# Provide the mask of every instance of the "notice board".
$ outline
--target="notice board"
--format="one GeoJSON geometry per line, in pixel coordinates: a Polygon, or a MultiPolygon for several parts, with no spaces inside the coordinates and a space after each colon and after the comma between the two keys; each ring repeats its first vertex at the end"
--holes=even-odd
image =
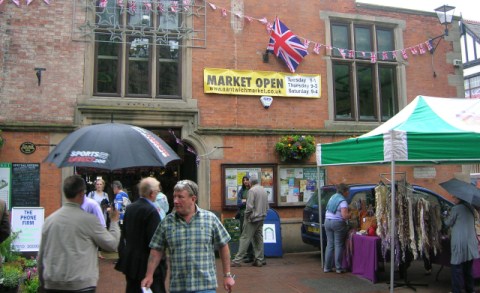
{"type": "Polygon", "coordinates": [[[12,163],[11,184],[12,182],[11,191],[11,207],[36,207],[40,206],[40,164],[36,163],[12,163]]]}
{"type": "Polygon", "coordinates": [[[275,164],[222,164],[222,178],[223,200],[223,209],[238,209],[237,204],[237,194],[241,188],[242,184],[242,176],[248,176],[249,178],[256,177],[258,180],[260,185],[262,185],[267,193],[270,206],[276,206],[275,186],[276,166],[275,164]]]}

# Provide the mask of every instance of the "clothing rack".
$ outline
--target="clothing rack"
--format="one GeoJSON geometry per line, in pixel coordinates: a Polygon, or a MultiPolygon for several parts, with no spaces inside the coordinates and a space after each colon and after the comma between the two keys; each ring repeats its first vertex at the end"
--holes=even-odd
{"type": "MultiPolygon", "coordinates": [[[[396,186],[400,185],[406,189],[411,191],[415,191],[410,187],[409,187],[406,181],[406,172],[395,172],[394,175],[395,178],[388,178],[388,176],[391,176],[391,173],[382,173],[379,175],[381,179],[380,184],[389,185],[392,186],[392,181],[394,181],[396,186]],[[386,184],[382,180],[389,182],[386,184]],[[397,180],[397,176],[400,177],[397,180]]],[[[416,288],[413,286],[429,286],[425,283],[411,283],[408,279],[408,275],[407,271],[411,261],[405,262],[400,264],[399,267],[400,274],[403,278],[404,282],[393,282],[393,288],[403,287],[407,287],[416,292],[416,288]]],[[[395,262],[394,254],[395,253],[391,252],[391,257],[390,261],[395,262]]],[[[390,289],[392,285],[391,282],[387,282],[390,289]]],[[[395,189],[398,190],[398,187],[395,189]]]]}

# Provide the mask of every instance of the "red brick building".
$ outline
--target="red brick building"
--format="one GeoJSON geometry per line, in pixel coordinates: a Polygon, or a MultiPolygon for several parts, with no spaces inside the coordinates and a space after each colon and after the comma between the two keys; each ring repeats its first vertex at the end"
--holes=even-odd
{"type": "MultiPolygon", "coordinates": [[[[429,53],[429,40],[442,34],[444,30],[433,10],[431,13],[357,3],[353,0],[323,1],[207,1],[150,1],[150,6],[141,1],[103,1],[49,1],[34,0],[29,5],[7,1],[0,5],[0,129],[4,144],[0,151],[0,163],[39,163],[39,201],[47,216],[61,206],[61,179],[73,173],[73,168],[58,169],[55,165],[42,162],[54,145],[69,133],[82,126],[113,121],[141,126],[156,132],[173,147],[182,158],[182,163],[164,170],[141,170],[145,173],[158,177],[167,191],[176,180],[188,178],[198,182],[201,192],[198,205],[216,212],[224,218],[234,216],[235,210],[228,206],[228,172],[265,168],[276,176],[270,181],[272,203],[281,218],[284,250],[288,251],[308,249],[301,244],[299,229],[304,201],[281,198],[283,172],[291,167],[315,169],[315,155],[293,164],[281,162],[275,151],[275,144],[283,135],[313,135],[317,143],[331,142],[362,134],[386,121],[417,96],[464,97],[462,68],[452,66],[452,60],[461,58],[458,24],[452,23],[449,36],[434,40],[435,53],[429,53]],[[264,62],[264,54],[270,38],[268,29],[277,16],[303,42],[308,41],[308,53],[294,74],[318,77],[319,95],[310,98],[273,94],[273,104],[266,110],[260,101],[261,94],[206,93],[205,71],[214,68],[234,70],[233,76],[238,76],[241,69],[248,75],[290,73],[284,62],[270,53],[268,62],[264,62]],[[37,147],[33,154],[23,154],[19,147],[23,142],[31,142],[37,147]],[[184,142],[184,146],[178,144],[169,129],[184,142]]],[[[379,174],[389,172],[389,166],[357,166],[353,167],[328,167],[324,183],[370,183],[379,181],[379,174]]],[[[448,179],[461,170],[461,166],[432,166],[428,176],[417,176],[424,171],[409,166],[397,169],[406,173],[408,181],[442,193],[437,184],[448,179]]],[[[134,193],[134,185],[141,174],[92,172],[84,175],[120,179],[127,183],[127,189],[134,193]]]]}

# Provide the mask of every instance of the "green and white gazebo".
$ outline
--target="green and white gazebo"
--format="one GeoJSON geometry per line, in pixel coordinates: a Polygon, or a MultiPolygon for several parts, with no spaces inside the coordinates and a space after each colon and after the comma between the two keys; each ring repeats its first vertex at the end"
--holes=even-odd
{"type": "MultiPolygon", "coordinates": [[[[317,145],[316,151],[317,167],[349,165],[360,165],[391,164],[391,179],[395,178],[395,164],[472,164],[480,162],[480,99],[443,98],[435,97],[418,96],[396,115],[380,126],[373,130],[356,138],[351,138],[337,142],[317,145]]],[[[392,189],[391,203],[392,207],[392,218],[395,214],[395,189],[392,189]]],[[[391,262],[390,284],[394,284],[394,263],[391,262]]],[[[394,217],[391,221],[391,231],[395,230],[394,217]]],[[[392,238],[391,259],[393,259],[393,242],[392,238]]],[[[391,293],[394,285],[390,285],[391,293]]]]}

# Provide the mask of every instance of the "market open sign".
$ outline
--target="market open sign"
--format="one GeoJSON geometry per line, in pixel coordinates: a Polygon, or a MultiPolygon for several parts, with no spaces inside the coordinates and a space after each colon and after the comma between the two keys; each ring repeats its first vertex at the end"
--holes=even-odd
{"type": "Polygon", "coordinates": [[[262,95],[291,97],[320,98],[321,94],[320,83],[320,75],[302,74],[303,75],[274,72],[241,70],[219,69],[213,68],[204,68],[204,92],[208,93],[232,95],[262,95]]]}

